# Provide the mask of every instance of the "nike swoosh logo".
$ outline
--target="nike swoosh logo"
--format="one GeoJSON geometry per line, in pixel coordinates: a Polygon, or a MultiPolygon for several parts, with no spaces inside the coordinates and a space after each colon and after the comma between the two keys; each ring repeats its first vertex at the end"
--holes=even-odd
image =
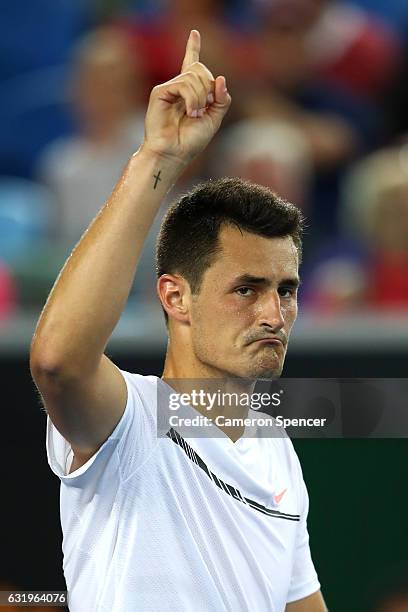
{"type": "Polygon", "coordinates": [[[280,503],[287,490],[288,489],[284,489],[281,493],[278,494],[273,497],[275,503],[278,504],[280,503]]]}

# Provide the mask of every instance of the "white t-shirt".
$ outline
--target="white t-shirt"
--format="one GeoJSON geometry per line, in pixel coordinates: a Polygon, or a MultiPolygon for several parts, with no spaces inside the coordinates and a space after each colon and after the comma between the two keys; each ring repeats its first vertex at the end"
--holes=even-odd
{"type": "Polygon", "coordinates": [[[122,372],[127,385],[128,397],[124,413],[114,432],[88,462],[69,475],[73,451],[48,418],[47,431],[47,453],[50,466],[61,481],[61,520],[63,532],[64,572],[68,589],[71,612],[158,612],[162,610],[178,612],[207,612],[242,611],[283,612],[287,602],[303,598],[319,590],[320,586],[311,558],[307,528],[308,497],[299,462],[289,438],[241,438],[234,444],[227,436],[184,439],[173,429],[167,437],[157,437],[157,385],[165,385],[159,378],[122,372]]]}

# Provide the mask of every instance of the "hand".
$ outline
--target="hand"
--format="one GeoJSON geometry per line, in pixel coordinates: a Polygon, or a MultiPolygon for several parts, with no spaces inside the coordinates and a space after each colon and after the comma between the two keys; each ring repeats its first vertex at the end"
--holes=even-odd
{"type": "Polygon", "coordinates": [[[231,98],[227,90],[225,76],[219,76],[215,79],[209,70],[199,61],[200,49],[200,33],[196,30],[192,30],[189,37],[180,75],[165,83],[154,87],[151,93],[145,121],[145,139],[142,148],[159,155],[171,158],[183,163],[189,162],[207,146],[219,128],[231,102],[231,98]]]}

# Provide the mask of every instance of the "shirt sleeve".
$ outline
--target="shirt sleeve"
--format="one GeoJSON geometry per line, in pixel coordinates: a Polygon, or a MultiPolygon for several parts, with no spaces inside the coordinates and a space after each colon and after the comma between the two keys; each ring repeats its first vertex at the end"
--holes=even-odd
{"type": "Polygon", "coordinates": [[[301,490],[303,501],[303,507],[296,537],[294,556],[290,586],[287,598],[287,603],[302,599],[316,592],[320,589],[320,585],[316,571],[312,560],[309,543],[309,536],[307,528],[307,518],[309,507],[309,500],[306,486],[301,474],[301,490]]]}
{"type": "Polygon", "coordinates": [[[125,410],[114,431],[93,456],[83,465],[71,473],[69,472],[73,457],[73,452],[69,443],[56,428],[48,416],[47,421],[47,433],[46,438],[47,458],[51,469],[63,482],[80,484],[90,479],[96,479],[109,468],[119,472],[121,478],[125,479],[137,470],[147,458],[158,441],[157,432],[157,378],[152,376],[147,377],[120,370],[127,385],[127,400],[125,410]]]}

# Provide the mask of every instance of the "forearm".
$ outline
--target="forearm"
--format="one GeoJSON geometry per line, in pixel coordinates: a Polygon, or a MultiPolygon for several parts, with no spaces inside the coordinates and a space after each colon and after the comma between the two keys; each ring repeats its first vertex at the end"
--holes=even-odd
{"type": "Polygon", "coordinates": [[[130,160],[112,195],[82,238],[65,264],[51,292],[40,318],[32,344],[32,352],[45,369],[53,372],[60,369],[87,371],[97,366],[110,336],[120,317],[125,305],[132,285],[138,261],[148,232],[163,199],[184,168],[182,164],[165,157],[157,156],[141,148],[130,160]]]}

